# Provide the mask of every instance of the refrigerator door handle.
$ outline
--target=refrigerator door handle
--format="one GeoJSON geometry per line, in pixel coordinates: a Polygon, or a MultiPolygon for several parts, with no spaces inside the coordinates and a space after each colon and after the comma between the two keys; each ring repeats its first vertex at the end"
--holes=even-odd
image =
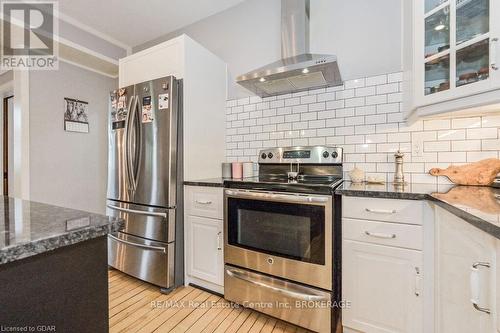
{"type": "Polygon", "coordinates": [[[124,137],[125,137],[124,143],[125,149],[124,148],[125,160],[125,168],[126,180],[131,190],[133,186],[132,181],[132,180],[130,176],[129,153],[129,149],[128,151],[129,144],[130,128],[130,124],[132,116],[132,107],[134,103],[135,96],[131,96],[128,105],[128,113],[126,118],[125,129],[124,137]]]}
{"type": "MultiPolygon", "coordinates": [[[[127,168],[128,172],[127,172],[130,184],[132,190],[135,191],[137,185],[135,179],[135,175],[134,160],[133,155],[134,153],[132,147],[133,142],[131,137],[133,132],[135,129],[136,114],[138,101],[138,97],[135,95],[134,101],[131,108],[130,108],[128,125],[126,137],[126,156],[127,154],[126,160],[127,168]]],[[[134,147],[134,152],[136,148],[138,147],[134,147]]]]}
{"type": "Polygon", "coordinates": [[[131,209],[119,207],[112,205],[108,204],[107,207],[111,209],[121,211],[126,213],[130,213],[134,214],[151,216],[167,218],[167,214],[166,213],[158,212],[153,212],[138,210],[131,209]]]}
{"type": "Polygon", "coordinates": [[[142,151],[142,120],[141,122],[142,116],[142,110],[139,109],[140,105],[139,104],[139,98],[140,97],[136,96],[136,108],[135,112],[137,112],[135,116],[135,120],[137,121],[136,133],[135,137],[136,141],[135,149],[136,147],[135,164],[133,169],[134,171],[133,176],[135,187],[136,189],[138,184],[138,177],[140,173],[139,171],[141,165],[142,151]]]}

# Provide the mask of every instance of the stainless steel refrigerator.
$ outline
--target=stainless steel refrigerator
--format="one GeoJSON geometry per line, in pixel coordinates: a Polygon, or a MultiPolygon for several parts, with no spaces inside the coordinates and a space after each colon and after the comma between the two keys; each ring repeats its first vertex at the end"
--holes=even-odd
{"type": "Polygon", "coordinates": [[[120,216],[125,220],[125,227],[117,233],[108,235],[108,264],[113,267],[137,278],[159,286],[167,291],[183,282],[182,181],[182,122],[182,81],[170,76],[116,90],[110,93],[108,168],[107,207],[107,215],[120,216]]]}

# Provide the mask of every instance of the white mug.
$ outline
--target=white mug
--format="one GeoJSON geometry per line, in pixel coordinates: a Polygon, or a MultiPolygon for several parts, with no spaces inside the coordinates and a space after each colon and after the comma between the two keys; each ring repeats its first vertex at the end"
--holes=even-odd
{"type": "Polygon", "coordinates": [[[250,162],[246,162],[244,163],[243,164],[243,176],[244,178],[249,177],[253,177],[254,173],[253,167],[254,169],[254,163],[250,162]]]}

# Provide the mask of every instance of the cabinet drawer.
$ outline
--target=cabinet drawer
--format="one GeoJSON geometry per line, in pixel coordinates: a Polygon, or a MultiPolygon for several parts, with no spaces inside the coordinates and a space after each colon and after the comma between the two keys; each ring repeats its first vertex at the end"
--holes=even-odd
{"type": "Polygon", "coordinates": [[[380,199],[357,197],[349,197],[345,196],[342,198],[343,206],[342,213],[344,217],[358,219],[392,222],[421,225],[423,217],[423,201],[391,199],[380,199]]]}
{"type": "Polygon", "coordinates": [[[419,250],[423,250],[423,241],[422,226],[395,223],[377,222],[373,221],[359,220],[344,218],[342,227],[343,239],[347,239],[351,240],[391,246],[419,250]]]}
{"type": "Polygon", "coordinates": [[[223,188],[185,186],[186,197],[185,204],[185,208],[188,215],[213,218],[216,219],[223,219],[223,188]]]}

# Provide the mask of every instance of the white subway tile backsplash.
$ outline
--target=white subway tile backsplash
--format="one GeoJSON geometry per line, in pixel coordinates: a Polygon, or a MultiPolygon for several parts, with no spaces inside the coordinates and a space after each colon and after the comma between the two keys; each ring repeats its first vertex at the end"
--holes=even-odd
{"type": "Polygon", "coordinates": [[[437,132],[437,136],[438,140],[463,140],[466,138],[466,134],[465,130],[461,129],[463,130],[449,130],[439,131],[437,132]]]}
{"type": "Polygon", "coordinates": [[[293,106],[292,109],[292,113],[298,113],[307,112],[308,110],[308,105],[296,105],[298,106],[293,106]]]}
{"type": "Polygon", "coordinates": [[[454,140],[456,141],[451,141],[452,149],[450,150],[455,151],[480,151],[481,149],[481,141],[479,140],[454,140]]]}
{"type": "Polygon", "coordinates": [[[403,81],[403,73],[401,72],[396,72],[398,73],[394,73],[388,74],[388,81],[389,83],[394,82],[399,82],[403,81]]]}
{"type": "Polygon", "coordinates": [[[498,158],[498,152],[496,151],[484,151],[482,152],[467,152],[467,162],[472,162],[485,159],[492,158],[498,158]]]}
{"type": "Polygon", "coordinates": [[[355,114],[358,115],[369,115],[376,114],[376,107],[375,105],[371,105],[369,106],[365,106],[357,107],[355,110],[355,114]]]}
{"type": "Polygon", "coordinates": [[[492,150],[496,151],[500,150],[500,139],[485,139],[487,140],[482,140],[482,150],[492,150]]]}
{"type": "Polygon", "coordinates": [[[498,129],[496,128],[475,128],[473,129],[467,129],[467,139],[494,139],[498,137],[498,129]]]}
{"type": "Polygon", "coordinates": [[[335,118],[331,119],[327,119],[326,121],[326,125],[325,126],[329,128],[335,128],[343,126],[345,126],[345,119],[349,119],[347,118],[335,118]]]}
{"type": "Polygon", "coordinates": [[[429,152],[449,152],[451,149],[451,145],[450,141],[429,141],[424,143],[424,151],[429,152]]]}
{"type": "Polygon", "coordinates": [[[270,147],[298,145],[336,145],[344,147],[345,155],[344,169],[346,178],[349,171],[356,166],[365,170],[366,175],[377,175],[389,181],[393,181],[394,165],[394,153],[398,150],[405,152],[404,167],[407,179],[413,182],[439,184],[449,182],[442,177],[438,178],[428,175],[428,170],[433,167],[446,167],[451,164],[458,165],[492,157],[498,158],[500,151],[500,117],[497,113],[486,116],[462,117],[420,120],[409,125],[404,122],[402,108],[403,94],[401,90],[403,77],[402,73],[392,73],[354,80],[346,81],[344,86],[331,87],[266,98],[254,97],[226,101],[226,155],[228,161],[257,161],[259,150],[270,147]],[[412,155],[412,148],[415,143],[423,144],[422,156],[412,155]]]}
{"type": "Polygon", "coordinates": [[[378,95],[386,94],[399,92],[399,84],[397,83],[388,83],[390,84],[381,85],[377,86],[377,88],[376,90],[378,95]]]}
{"type": "Polygon", "coordinates": [[[350,117],[355,115],[355,109],[353,108],[345,108],[341,109],[337,109],[336,112],[336,117],[339,118],[346,117],[350,117]]]}
{"type": "Polygon", "coordinates": [[[349,89],[363,87],[365,86],[365,80],[364,78],[362,79],[358,79],[345,81],[344,83],[345,89],[349,89]]]}
{"type": "Polygon", "coordinates": [[[387,134],[387,142],[410,142],[411,140],[411,136],[409,132],[404,132],[400,133],[391,133],[387,134]]]}
{"type": "Polygon", "coordinates": [[[365,123],[365,117],[363,116],[360,116],[356,117],[351,117],[345,118],[345,125],[351,126],[352,125],[360,125],[365,123]]]}
{"type": "Polygon", "coordinates": [[[387,83],[387,75],[381,75],[377,76],[366,78],[365,83],[366,86],[382,85],[387,83]]]}
{"type": "Polygon", "coordinates": [[[318,102],[320,103],[315,103],[309,104],[309,112],[314,111],[321,111],[325,110],[325,102],[318,102]]]}
{"type": "Polygon", "coordinates": [[[387,138],[387,134],[367,134],[369,135],[365,135],[365,142],[368,143],[384,143],[388,142],[387,138]]]}
{"type": "Polygon", "coordinates": [[[435,120],[425,120],[424,123],[424,130],[439,130],[450,129],[451,127],[451,123],[450,119],[437,119],[435,120]]]}
{"type": "Polygon", "coordinates": [[[456,163],[465,162],[466,160],[466,152],[440,152],[438,155],[438,162],[445,163],[456,163]]]}
{"type": "Polygon", "coordinates": [[[334,118],[335,116],[335,110],[328,110],[326,111],[322,111],[318,112],[318,119],[323,119],[334,118]]]}
{"type": "Polygon", "coordinates": [[[400,111],[400,104],[398,103],[391,103],[387,104],[383,104],[377,105],[377,113],[395,113],[400,111]]]}
{"type": "Polygon", "coordinates": [[[376,128],[375,125],[363,125],[361,126],[355,126],[355,133],[356,135],[367,134],[371,134],[375,133],[376,128]]]}
{"type": "Polygon", "coordinates": [[[371,96],[376,94],[376,88],[374,87],[365,87],[361,88],[356,88],[355,91],[355,95],[356,97],[360,97],[371,96]]]}
{"type": "Polygon", "coordinates": [[[345,102],[345,107],[348,108],[364,106],[365,104],[365,98],[363,97],[356,97],[354,98],[346,99],[345,102]]]}
{"type": "Polygon", "coordinates": [[[333,109],[340,109],[345,107],[345,101],[343,100],[334,100],[330,101],[327,101],[326,104],[326,109],[330,110],[333,109]]]}
{"type": "Polygon", "coordinates": [[[482,122],[482,126],[485,127],[500,127],[500,116],[496,115],[497,116],[487,116],[483,117],[482,122]]]}
{"type": "Polygon", "coordinates": [[[481,127],[481,118],[479,117],[475,117],[471,118],[462,118],[452,119],[452,128],[455,129],[470,128],[474,128],[481,127]]]}
{"type": "Polygon", "coordinates": [[[382,124],[387,122],[387,117],[385,114],[382,114],[378,115],[374,115],[366,116],[365,119],[365,123],[368,124],[382,124]]]}
{"type": "Polygon", "coordinates": [[[271,101],[269,105],[270,105],[271,108],[278,108],[283,107],[285,106],[284,101],[285,100],[274,100],[276,101],[271,101]]]}
{"type": "Polygon", "coordinates": [[[336,98],[337,100],[342,99],[352,98],[355,97],[355,90],[353,89],[347,89],[349,90],[345,90],[337,91],[336,94],[336,98]]]}
{"type": "Polygon", "coordinates": [[[317,118],[317,112],[308,112],[306,113],[302,113],[301,116],[301,121],[316,120],[317,118]]]}
{"type": "Polygon", "coordinates": [[[336,99],[335,94],[335,92],[326,92],[328,93],[323,93],[318,95],[317,97],[317,101],[319,102],[335,100],[336,99]]]}
{"type": "Polygon", "coordinates": [[[376,105],[383,104],[387,103],[387,95],[383,94],[385,95],[381,95],[371,96],[366,97],[366,105],[376,105]]]}
{"type": "Polygon", "coordinates": [[[315,103],[317,101],[316,96],[317,95],[308,95],[300,98],[301,105],[302,104],[306,104],[315,103]]]}

